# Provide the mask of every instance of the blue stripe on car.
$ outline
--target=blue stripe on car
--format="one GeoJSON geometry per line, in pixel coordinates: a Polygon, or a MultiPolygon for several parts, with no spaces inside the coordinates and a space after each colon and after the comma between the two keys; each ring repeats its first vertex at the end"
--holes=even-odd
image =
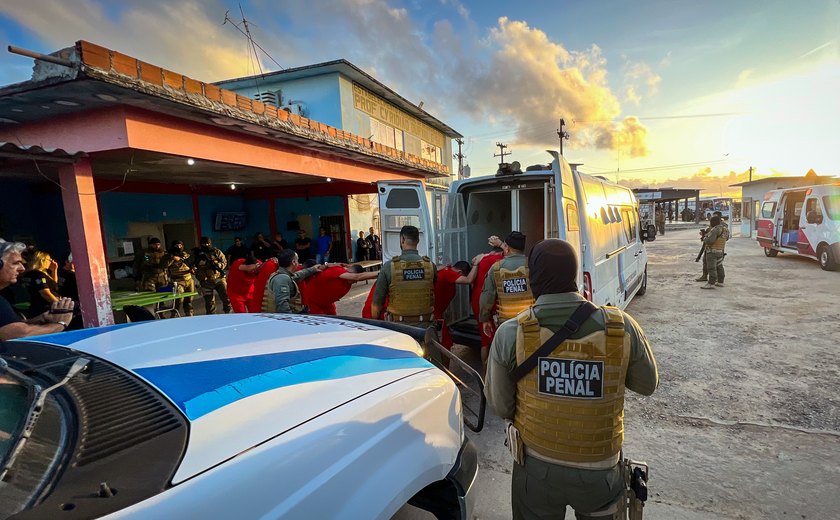
{"type": "Polygon", "coordinates": [[[116,330],[132,326],[138,325],[142,322],[134,322],[132,323],[119,324],[108,326],[54,333],[37,336],[22,338],[21,341],[35,341],[54,345],[67,347],[71,346],[75,343],[103,334],[116,330]]]}
{"type": "Polygon", "coordinates": [[[133,370],[165,393],[184,413],[192,421],[222,407],[247,397],[278,388],[312,382],[346,378],[370,373],[411,368],[423,369],[432,367],[431,363],[411,352],[374,345],[348,345],[216,360],[161,366],[140,368],[133,370]]]}

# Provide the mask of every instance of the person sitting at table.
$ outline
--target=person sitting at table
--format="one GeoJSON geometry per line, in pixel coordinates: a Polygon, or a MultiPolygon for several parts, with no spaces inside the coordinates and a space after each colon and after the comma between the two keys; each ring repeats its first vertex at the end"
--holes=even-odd
{"type": "MultiPolygon", "coordinates": [[[[4,297],[0,296],[0,340],[4,341],[19,338],[61,332],[68,326],[75,306],[73,301],[68,298],[59,297],[51,303],[47,311],[27,320],[22,319],[12,306],[4,297]]],[[[0,291],[9,287],[17,282],[19,277],[25,270],[24,263],[21,254],[26,247],[23,243],[0,241],[0,291]]]]}
{"type": "Polygon", "coordinates": [[[29,294],[30,306],[26,316],[32,317],[39,315],[49,310],[52,303],[59,299],[58,280],[58,263],[52,259],[48,253],[41,251],[36,251],[31,257],[27,265],[27,269],[22,278],[22,282],[29,294]]]}

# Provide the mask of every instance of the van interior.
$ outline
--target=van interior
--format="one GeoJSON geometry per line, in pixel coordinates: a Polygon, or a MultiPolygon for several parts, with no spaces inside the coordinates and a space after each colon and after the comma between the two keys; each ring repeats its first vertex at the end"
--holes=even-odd
{"type": "MultiPolygon", "coordinates": [[[[488,252],[489,248],[487,241],[488,237],[495,235],[503,239],[514,230],[522,232],[527,238],[525,252],[545,237],[545,205],[548,177],[538,178],[518,179],[515,185],[503,178],[464,187],[461,194],[466,220],[466,241],[467,245],[465,258],[449,258],[453,262],[459,260],[470,261],[475,255],[488,252]]],[[[477,327],[472,311],[469,287],[460,286],[456,298],[450,306],[447,315],[447,322],[451,324],[452,331],[459,343],[477,346],[481,343],[477,327]]]]}
{"type": "Polygon", "coordinates": [[[806,191],[793,191],[785,195],[783,200],[782,225],[780,241],[780,246],[796,248],[797,244],[800,224],[800,218],[804,203],[806,191]]]}

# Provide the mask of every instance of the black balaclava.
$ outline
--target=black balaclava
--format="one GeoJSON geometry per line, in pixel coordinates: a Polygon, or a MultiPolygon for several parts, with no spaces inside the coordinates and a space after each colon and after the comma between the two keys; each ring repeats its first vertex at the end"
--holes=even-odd
{"type": "Polygon", "coordinates": [[[578,262],[577,253],[568,242],[557,239],[546,239],[534,246],[529,257],[529,280],[531,289],[535,299],[541,295],[573,292],[577,292],[578,288],[576,284],[578,269],[578,262]]]}

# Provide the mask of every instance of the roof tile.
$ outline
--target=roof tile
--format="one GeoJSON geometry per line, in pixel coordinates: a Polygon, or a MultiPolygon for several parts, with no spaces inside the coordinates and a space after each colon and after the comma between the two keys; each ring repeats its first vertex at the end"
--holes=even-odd
{"type": "Polygon", "coordinates": [[[113,51],[112,56],[112,66],[115,71],[121,74],[134,78],[139,78],[139,67],[138,60],[129,56],[113,51]]]}
{"type": "Polygon", "coordinates": [[[160,86],[163,86],[163,69],[160,67],[140,61],[140,79],[147,82],[160,86]]]}

